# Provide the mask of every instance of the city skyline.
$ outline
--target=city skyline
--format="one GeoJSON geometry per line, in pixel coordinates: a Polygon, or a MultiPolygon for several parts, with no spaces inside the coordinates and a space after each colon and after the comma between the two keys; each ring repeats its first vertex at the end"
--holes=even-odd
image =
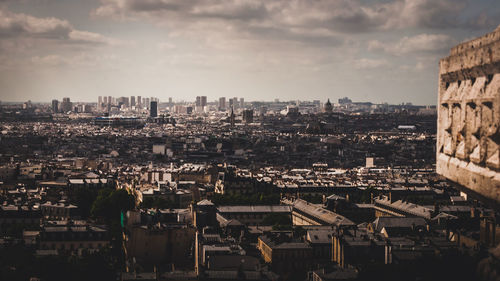
{"type": "Polygon", "coordinates": [[[7,1],[0,2],[0,14],[3,19],[0,24],[0,80],[2,101],[48,101],[69,97],[73,100],[95,101],[99,95],[126,96],[157,96],[161,101],[173,97],[177,100],[194,100],[196,96],[207,96],[210,101],[223,97],[239,96],[249,100],[268,100],[270,96],[285,100],[334,100],[346,96],[358,101],[402,103],[407,102],[422,105],[435,105],[437,100],[438,68],[439,58],[447,55],[452,46],[496,29],[500,9],[493,0],[471,1],[430,0],[408,1],[319,1],[312,3],[301,1],[228,1],[224,3],[208,1],[185,1],[181,4],[165,0],[137,1],[133,0],[73,1],[63,2],[51,0],[29,1],[7,1]]]}
{"type": "MultiPolygon", "coordinates": [[[[443,35],[450,24],[463,33],[448,36],[457,39],[489,25],[495,9],[473,22],[482,5],[466,8],[468,15],[450,16],[447,9],[458,11],[473,1],[421,0],[284,1],[249,2],[213,0],[109,0],[81,2],[46,0],[0,0],[0,51],[19,46],[13,53],[0,53],[0,81],[35,89],[41,95],[30,99],[16,94],[19,103],[0,101],[0,280],[151,281],[238,281],[242,280],[319,281],[344,280],[499,281],[500,237],[500,27],[451,48],[439,59],[438,76],[430,65],[408,78],[400,66],[416,63],[416,52],[432,61],[446,43],[437,49],[430,34],[393,45],[389,39],[360,37],[388,32],[390,28],[440,28],[443,35]],[[299,43],[293,52],[273,46],[277,65],[257,60],[270,84],[248,86],[241,81],[243,60],[226,62],[237,68],[223,68],[217,58],[208,58],[204,69],[187,65],[189,57],[161,73],[152,58],[163,59],[154,52],[148,61],[136,49],[151,43],[147,40],[127,45],[123,34],[135,36],[151,26],[140,21],[152,13],[167,30],[172,22],[206,24],[195,37],[185,37],[192,26],[177,25],[177,43],[213,36],[211,22],[227,23],[216,43],[225,44],[246,32],[244,44],[218,50],[239,57],[244,45],[258,43],[269,50],[265,42],[299,43]],[[345,77],[356,79],[342,95],[328,92],[324,98],[313,95],[329,89],[320,83],[305,96],[302,88],[308,77],[299,74],[293,61],[307,44],[318,44],[315,29],[303,31],[309,37],[282,37],[285,27],[320,26],[329,31],[343,26],[346,36],[357,33],[360,44],[369,40],[370,50],[397,51],[404,64],[396,66],[387,56],[387,66],[364,69],[372,78],[357,75],[348,67],[359,50],[345,55],[343,75],[331,74],[332,81],[348,83],[345,77]],[[90,48],[99,56],[108,56],[114,46],[117,60],[107,61],[110,69],[103,68],[101,59],[84,58],[79,66],[70,64],[80,51],[90,48]],[[17,10],[30,2],[38,9],[45,3],[48,14],[57,14],[65,6],[72,22],[17,10]],[[293,88],[285,96],[269,93],[281,81],[274,71],[288,69],[282,75],[293,88]],[[233,82],[215,90],[194,78],[204,77],[209,80],[230,70],[221,80],[233,82]],[[153,93],[172,81],[171,92],[198,89],[195,96],[153,93]],[[151,66],[148,78],[157,82],[138,94],[133,92],[142,84],[144,65],[151,66]],[[14,61],[38,68],[3,77],[14,61]],[[437,105],[417,105],[431,97],[424,94],[425,87],[437,87],[437,105]],[[114,16],[113,24],[107,27],[99,20],[95,30],[87,26],[96,16],[114,16]],[[166,73],[174,68],[193,81],[172,80],[166,73]],[[368,89],[372,96],[357,96],[371,79],[378,80],[368,89]],[[136,76],[118,83],[110,76],[126,73],[136,76]],[[32,59],[52,50],[58,52],[56,57],[32,59]],[[118,62],[126,54],[137,55],[133,62],[118,62]],[[46,90],[74,88],[74,95],[46,90]],[[117,26],[128,26],[125,34],[116,33],[117,26]],[[438,81],[427,81],[424,74],[440,77],[438,81]],[[402,89],[387,80],[406,83],[402,89]],[[421,83],[417,88],[408,82],[410,78],[421,83]],[[50,99],[50,103],[31,102],[38,99],[50,99]],[[270,27],[278,29],[261,38],[270,27]],[[392,89],[383,93],[380,84],[392,89]],[[95,14],[87,22],[88,10],[95,14]],[[337,14],[343,3],[348,8],[337,14]],[[255,89],[268,89],[255,95],[255,89]],[[78,70],[89,76],[77,76],[78,70]],[[229,91],[236,84],[240,90],[229,91]],[[368,25],[366,30],[353,28],[368,25]]],[[[330,69],[326,68],[315,71],[321,82],[330,69]]],[[[332,42],[313,47],[317,54],[332,42]]],[[[196,54],[207,54],[203,42],[196,54]]],[[[188,50],[174,47],[170,51],[177,54],[188,50]]]]}

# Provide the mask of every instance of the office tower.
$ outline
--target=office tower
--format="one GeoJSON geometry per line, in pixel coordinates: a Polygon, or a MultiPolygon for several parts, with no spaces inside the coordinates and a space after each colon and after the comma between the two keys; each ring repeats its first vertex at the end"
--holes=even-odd
{"type": "Polygon", "coordinates": [[[103,101],[103,102],[106,106],[108,103],[108,97],[106,96],[104,96],[103,101]]]}
{"type": "Polygon", "coordinates": [[[238,99],[237,97],[233,97],[232,100],[232,107],[235,109],[239,108],[238,99]]]}
{"type": "Polygon", "coordinates": [[[243,108],[245,107],[244,98],[240,98],[240,107],[243,108]]]}
{"type": "Polygon", "coordinates": [[[169,105],[172,105],[173,101],[172,103],[172,97],[169,97],[169,103],[168,101],[169,105]]]}
{"type": "Polygon", "coordinates": [[[233,108],[234,104],[233,105],[233,100],[231,97],[229,100],[229,107],[232,108],[233,108]]]}
{"type": "Polygon", "coordinates": [[[108,104],[112,104],[112,97],[110,96],[108,96],[108,104]]]}
{"type": "Polygon", "coordinates": [[[149,98],[145,98],[145,104],[148,110],[149,108],[150,110],[150,99],[149,98]]]}
{"type": "Polygon", "coordinates": [[[137,106],[138,108],[142,108],[143,102],[142,103],[142,98],[141,96],[137,96],[137,106]]]}
{"type": "Polygon", "coordinates": [[[130,99],[130,107],[132,107],[136,105],[136,103],[135,96],[131,96],[130,99]]]}
{"type": "Polygon", "coordinates": [[[52,110],[55,114],[56,113],[59,111],[59,103],[57,99],[53,99],[55,100],[52,100],[52,110]]]}
{"type": "Polygon", "coordinates": [[[156,101],[151,101],[150,104],[150,117],[154,118],[158,116],[158,102],[156,101]]]}
{"type": "Polygon", "coordinates": [[[248,109],[250,110],[244,110],[243,113],[243,121],[246,123],[253,123],[253,113],[254,113],[252,109],[248,109]]]}
{"type": "Polygon", "coordinates": [[[126,107],[130,106],[129,105],[129,98],[127,97],[122,97],[118,98],[118,105],[120,108],[123,104],[126,107]]]}
{"type": "Polygon", "coordinates": [[[100,108],[102,105],[102,96],[98,96],[98,99],[97,108],[100,108]]]}
{"type": "Polygon", "coordinates": [[[201,107],[201,96],[198,96],[196,97],[195,106],[199,107],[200,105],[201,107]]]}
{"type": "Polygon", "coordinates": [[[61,106],[63,112],[67,112],[72,111],[73,107],[69,97],[64,97],[61,106]]]}
{"type": "Polygon", "coordinates": [[[204,108],[207,104],[207,96],[201,96],[201,106],[204,108]]]}
{"type": "Polygon", "coordinates": [[[219,103],[218,107],[219,111],[224,111],[226,108],[226,98],[224,97],[220,97],[219,99],[219,103]]]}

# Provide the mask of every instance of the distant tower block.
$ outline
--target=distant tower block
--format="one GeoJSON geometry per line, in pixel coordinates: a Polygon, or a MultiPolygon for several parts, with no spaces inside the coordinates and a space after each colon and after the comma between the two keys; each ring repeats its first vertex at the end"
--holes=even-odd
{"type": "Polygon", "coordinates": [[[151,101],[150,104],[150,117],[154,118],[157,117],[158,117],[158,102],[156,101],[151,101]]]}
{"type": "Polygon", "coordinates": [[[224,111],[226,108],[226,98],[224,97],[220,97],[219,99],[219,103],[218,107],[219,111],[224,111]]]}
{"type": "Polygon", "coordinates": [[[495,31],[473,40],[453,47],[449,56],[440,60],[438,114],[437,153],[437,172],[452,181],[487,198],[500,202],[500,129],[500,25],[495,31]]]}

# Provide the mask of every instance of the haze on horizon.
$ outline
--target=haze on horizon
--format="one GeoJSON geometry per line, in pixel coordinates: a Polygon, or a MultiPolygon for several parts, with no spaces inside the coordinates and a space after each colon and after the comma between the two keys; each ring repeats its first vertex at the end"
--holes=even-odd
{"type": "Polygon", "coordinates": [[[500,6],[497,0],[317,0],[231,0],[227,1],[205,0],[88,0],[84,1],[42,0],[0,0],[0,101],[48,101],[65,97],[78,101],[96,101],[99,95],[124,96],[155,96],[164,101],[170,97],[176,100],[194,100],[195,96],[206,95],[210,101],[222,97],[243,97],[247,100],[289,100],[336,99],[347,96],[356,101],[426,104],[436,104],[439,58],[446,56],[452,46],[494,30],[500,23],[500,6]]]}

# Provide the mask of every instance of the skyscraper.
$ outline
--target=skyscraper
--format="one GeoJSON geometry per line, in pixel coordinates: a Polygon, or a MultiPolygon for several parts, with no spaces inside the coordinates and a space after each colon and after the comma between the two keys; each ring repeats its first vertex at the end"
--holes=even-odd
{"type": "Polygon", "coordinates": [[[207,96],[201,96],[201,103],[200,105],[204,108],[207,104],[207,96]]]}
{"type": "Polygon", "coordinates": [[[158,116],[158,105],[157,101],[151,101],[150,104],[150,117],[154,118],[158,116]]]}
{"type": "Polygon", "coordinates": [[[127,97],[120,97],[118,100],[118,105],[120,108],[123,104],[125,107],[129,107],[129,98],[127,97]]]}
{"type": "Polygon", "coordinates": [[[143,105],[142,98],[141,96],[137,96],[137,106],[138,108],[142,108],[143,105]]]}
{"type": "Polygon", "coordinates": [[[67,112],[72,111],[72,102],[71,102],[69,97],[64,97],[61,106],[63,112],[67,112]]]}
{"type": "Polygon", "coordinates": [[[219,99],[219,103],[218,107],[219,111],[224,111],[226,108],[226,98],[224,97],[220,97],[219,99]]]}
{"type": "Polygon", "coordinates": [[[198,96],[196,97],[195,106],[199,106],[197,107],[201,106],[201,96],[198,96]]]}
{"type": "Polygon", "coordinates": [[[244,98],[240,98],[240,107],[242,108],[246,107],[245,106],[244,98]]]}
{"type": "Polygon", "coordinates": [[[132,107],[136,105],[135,96],[131,96],[130,99],[130,107],[132,107]]]}
{"type": "Polygon", "coordinates": [[[97,107],[98,109],[102,107],[102,96],[98,96],[98,100],[97,107]]]}
{"type": "Polygon", "coordinates": [[[59,103],[57,99],[53,99],[55,100],[52,100],[52,110],[55,114],[56,113],[59,111],[59,103]]]}
{"type": "Polygon", "coordinates": [[[244,122],[247,123],[253,123],[253,115],[254,111],[251,109],[247,109],[249,110],[245,110],[243,111],[243,115],[242,117],[244,122]]]}

